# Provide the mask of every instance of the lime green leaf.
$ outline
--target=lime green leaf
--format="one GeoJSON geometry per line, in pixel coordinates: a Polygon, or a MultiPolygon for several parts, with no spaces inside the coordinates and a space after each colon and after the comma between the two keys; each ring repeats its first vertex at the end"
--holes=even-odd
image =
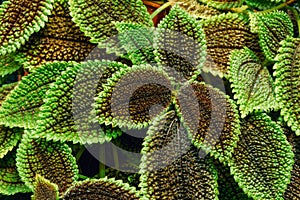
{"type": "Polygon", "coordinates": [[[53,0],[32,0],[24,1],[14,0],[6,1],[0,5],[0,42],[0,55],[4,55],[8,53],[13,53],[23,45],[26,44],[25,43],[34,32],[38,32],[41,28],[45,26],[45,22],[47,22],[52,9],[53,0]]]}
{"type": "Polygon", "coordinates": [[[99,142],[103,143],[120,134],[120,132],[116,129],[111,128],[111,126],[101,126],[94,120],[90,123],[90,113],[93,108],[92,106],[94,97],[101,91],[103,90],[102,85],[107,83],[107,79],[111,77],[113,73],[123,68],[127,68],[128,66],[121,63],[102,60],[104,61],[86,62],[88,63],[77,64],[73,63],[73,66],[69,68],[58,77],[47,93],[44,103],[40,110],[37,132],[38,135],[56,141],[71,141],[75,143],[95,143],[99,142]]]}
{"type": "Polygon", "coordinates": [[[2,106],[3,100],[4,102],[6,98],[9,93],[15,88],[18,83],[16,82],[14,83],[13,83],[2,85],[2,87],[0,87],[0,107],[2,106]]]}
{"type": "Polygon", "coordinates": [[[277,103],[275,99],[275,94],[273,80],[267,68],[262,64],[257,56],[248,48],[245,48],[241,50],[234,50],[231,55],[230,60],[229,79],[231,82],[231,86],[232,90],[235,94],[234,98],[237,99],[241,113],[241,117],[244,118],[248,114],[255,110],[268,111],[277,107],[277,103]]]}
{"type": "Polygon", "coordinates": [[[293,25],[287,13],[280,11],[276,11],[269,13],[258,13],[250,14],[251,24],[251,32],[258,33],[259,37],[259,43],[262,50],[264,54],[268,60],[273,61],[278,51],[281,41],[285,39],[289,36],[293,36],[293,25]]]}
{"type": "Polygon", "coordinates": [[[21,142],[17,151],[17,159],[16,157],[18,171],[20,176],[27,186],[34,192],[35,178],[37,174],[38,174],[49,180],[51,182],[58,185],[59,191],[62,195],[72,184],[77,178],[78,171],[78,167],[75,159],[72,155],[71,149],[65,144],[57,142],[49,141],[45,140],[47,139],[33,138],[32,135],[34,135],[34,131],[26,130],[21,142]]]}
{"type": "Polygon", "coordinates": [[[37,123],[38,115],[40,106],[43,104],[43,100],[46,96],[46,92],[49,88],[50,84],[54,82],[57,77],[68,67],[73,65],[73,63],[61,62],[55,62],[53,63],[48,63],[39,67],[34,70],[27,76],[23,77],[21,81],[8,96],[7,96],[0,109],[0,122],[8,126],[14,126],[21,127],[32,128],[36,127],[37,123]]]}
{"type": "Polygon", "coordinates": [[[0,125],[0,159],[2,158],[17,145],[18,142],[21,138],[23,132],[21,129],[17,128],[9,128],[2,125],[0,125]]]}
{"type": "Polygon", "coordinates": [[[84,199],[88,200],[101,199],[114,199],[139,200],[139,194],[134,187],[128,186],[130,185],[119,180],[103,178],[102,179],[94,180],[86,180],[81,182],[77,182],[75,185],[68,189],[68,190],[65,194],[62,199],[65,200],[75,200],[84,199]]]}
{"type": "Polygon", "coordinates": [[[240,7],[243,3],[244,0],[199,0],[199,1],[204,3],[207,4],[207,5],[218,9],[225,10],[229,9],[233,7],[240,7]]]}
{"type": "Polygon", "coordinates": [[[211,17],[210,19],[203,21],[203,29],[204,27],[207,43],[207,59],[203,70],[222,77],[227,74],[229,65],[229,59],[231,52],[235,49],[241,49],[245,47],[245,46],[249,48],[257,54],[261,53],[260,52],[260,48],[257,42],[258,38],[257,34],[251,33],[248,19],[242,15],[234,13],[230,13],[226,14],[223,14],[211,17]]]}
{"type": "Polygon", "coordinates": [[[279,125],[272,121],[270,117],[262,113],[257,113],[257,114],[249,116],[241,121],[241,133],[237,147],[235,148],[234,155],[230,164],[231,172],[234,176],[234,178],[247,195],[256,199],[262,200],[277,199],[283,199],[282,196],[290,180],[292,167],[294,162],[292,149],[279,125]]]}
{"type": "Polygon", "coordinates": [[[25,56],[21,53],[10,53],[12,54],[8,54],[1,56],[0,57],[0,78],[2,75],[2,77],[6,75],[11,74],[16,71],[20,68],[21,68],[23,63],[26,61],[25,56]]]}
{"type": "Polygon", "coordinates": [[[32,195],[32,200],[58,200],[59,198],[58,186],[56,184],[52,183],[48,180],[38,174],[37,173],[36,178],[34,192],[33,197],[32,195]]]}
{"type": "Polygon", "coordinates": [[[94,107],[99,123],[108,125],[131,128],[140,128],[147,127],[150,121],[168,107],[171,102],[172,90],[173,86],[169,76],[160,68],[156,68],[150,65],[140,65],[118,71],[109,79],[107,84],[103,86],[103,90],[98,94],[94,107]]]}
{"type": "Polygon", "coordinates": [[[175,103],[182,122],[186,126],[195,146],[202,148],[208,153],[219,159],[223,163],[227,163],[231,157],[238,140],[239,130],[239,120],[237,107],[233,101],[226,95],[220,91],[204,83],[199,83],[195,82],[184,86],[180,89],[177,100],[175,103]]]}
{"type": "Polygon", "coordinates": [[[146,138],[145,137],[142,152],[142,162],[140,166],[141,181],[140,185],[142,193],[149,199],[197,199],[216,200],[218,193],[217,189],[216,172],[210,160],[206,158],[202,158],[196,148],[192,145],[190,140],[186,131],[180,122],[174,111],[170,111],[156,118],[149,128],[146,138]]]}
{"type": "Polygon", "coordinates": [[[284,118],[284,119],[291,128],[299,137],[300,133],[300,95],[299,91],[300,83],[299,76],[300,78],[300,64],[299,66],[300,58],[300,38],[295,38],[289,37],[283,41],[276,57],[276,64],[274,65],[275,73],[274,71],[275,81],[275,87],[276,97],[280,107],[281,107],[281,114],[284,118]]]}
{"type": "Polygon", "coordinates": [[[175,5],[171,10],[169,14],[159,23],[157,31],[155,32],[154,45],[157,50],[156,54],[158,62],[162,64],[166,71],[174,74],[174,70],[178,72],[184,76],[184,77],[189,79],[199,74],[205,60],[206,52],[206,42],[204,32],[201,25],[199,21],[190,16],[183,10],[179,6],[175,5]]]}
{"type": "Polygon", "coordinates": [[[281,3],[286,2],[286,0],[245,0],[246,4],[252,7],[257,8],[261,10],[269,9],[276,6],[281,3]]]}
{"type": "Polygon", "coordinates": [[[110,37],[115,35],[118,33],[116,28],[113,22],[117,21],[134,22],[143,24],[147,26],[153,26],[151,19],[150,21],[150,16],[147,11],[141,0],[127,0],[123,1],[119,0],[98,0],[94,1],[70,0],[69,2],[70,6],[71,14],[74,20],[80,28],[80,30],[84,32],[86,36],[91,37],[91,42],[97,44],[102,42],[110,37]]]}

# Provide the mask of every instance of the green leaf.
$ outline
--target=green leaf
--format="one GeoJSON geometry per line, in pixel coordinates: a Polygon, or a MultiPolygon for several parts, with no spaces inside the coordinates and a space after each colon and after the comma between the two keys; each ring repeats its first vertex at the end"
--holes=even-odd
{"type": "Polygon", "coordinates": [[[0,89],[0,107],[2,106],[3,100],[4,102],[6,98],[9,93],[15,88],[18,83],[19,82],[15,82],[15,83],[6,84],[1,86],[0,89]]]}
{"type": "Polygon", "coordinates": [[[131,128],[142,128],[147,127],[153,118],[169,107],[171,100],[173,88],[173,83],[168,75],[160,68],[156,68],[150,65],[140,65],[134,67],[120,70],[114,74],[112,76],[103,87],[103,89],[98,95],[94,106],[97,118],[100,124],[131,128]]]}
{"type": "Polygon", "coordinates": [[[79,182],[78,181],[75,185],[68,189],[68,190],[65,194],[62,199],[64,200],[85,199],[89,200],[100,199],[118,199],[135,200],[139,200],[139,194],[134,187],[128,186],[130,185],[119,180],[103,178],[102,179],[94,180],[87,180],[79,182]]]}
{"type": "Polygon", "coordinates": [[[250,6],[256,8],[261,9],[259,10],[264,10],[272,8],[276,6],[281,3],[286,2],[286,0],[258,0],[260,1],[256,0],[245,0],[245,3],[250,6]]]}
{"type": "Polygon", "coordinates": [[[1,56],[0,57],[0,78],[1,76],[3,77],[6,75],[11,74],[16,71],[20,68],[21,68],[23,63],[26,61],[25,57],[22,53],[18,53],[18,52],[16,53],[12,53],[1,56]]]}
{"type": "Polygon", "coordinates": [[[199,1],[204,3],[208,5],[209,6],[219,9],[223,10],[227,10],[233,7],[240,7],[243,3],[244,0],[199,0],[199,1]]]}
{"type": "Polygon", "coordinates": [[[300,64],[299,66],[300,58],[300,39],[296,38],[288,37],[286,40],[282,41],[281,46],[275,59],[278,62],[274,65],[275,73],[274,71],[275,81],[275,87],[276,97],[278,102],[281,109],[281,114],[286,122],[290,126],[292,130],[296,132],[296,135],[300,136],[300,95],[299,91],[300,83],[299,76],[300,78],[300,64]]]}
{"type": "Polygon", "coordinates": [[[287,13],[280,11],[273,11],[275,12],[262,13],[258,13],[250,14],[250,19],[251,32],[258,33],[259,37],[259,44],[264,54],[268,60],[273,61],[278,51],[281,41],[285,39],[289,36],[293,36],[293,25],[287,13]]]}
{"type": "Polygon", "coordinates": [[[177,101],[175,102],[176,108],[181,118],[181,120],[186,127],[195,146],[200,149],[201,148],[206,152],[218,159],[223,163],[227,163],[232,156],[233,150],[237,143],[240,132],[239,127],[239,118],[237,108],[234,102],[226,95],[220,91],[202,82],[201,83],[195,82],[194,83],[183,85],[178,93],[177,101]]]}
{"type": "Polygon", "coordinates": [[[56,184],[52,183],[48,180],[38,174],[37,173],[36,178],[34,192],[33,197],[32,195],[32,200],[58,200],[59,198],[58,186],[56,184]]]}
{"type": "Polygon", "coordinates": [[[231,83],[231,87],[233,92],[235,93],[234,97],[239,105],[239,108],[241,112],[241,117],[244,118],[248,114],[255,110],[268,111],[272,109],[277,108],[277,103],[275,99],[275,93],[273,80],[267,68],[261,62],[257,56],[248,48],[245,48],[241,50],[234,50],[231,54],[230,58],[229,79],[231,83]]]}
{"type": "Polygon", "coordinates": [[[38,125],[37,130],[37,135],[58,141],[71,141],[74,143],[93,143],[109,141],[110,139],[119,135],[120,131],[109,126],[100,126],[98,122],[95,120],[90,121],[90,118],[96,118],[96,116],[91,116],[90,113],[93,108],[94,98],[103,88],[102,84],[107,84],[107,79],[111,77],[113,73],[128,66],[121,63],[103,60],[78,64],[73,63],[73,67],[70,67],[57,78],[55,83],[50,88],[44,100],[44,104],[40,110],[38,125]]]}
{"type": "Polygon", "coordinates": [[[249,116],[241,121],[241,133],[237,147],[235,148],[234,155],[230,164],[231,174],[233,174],[235,179],[247,195],[256,199],[262,200],[277,199],[283,199],[282,196],[290,180],[292,167],[294,162],[292,149],[279,125],[272,121],[270,117],[262,113],[257,113],[257,114],[249,116]]]}
{"type": "Polygon", "coordinates": [[[73,66],[74,63],[70,62],[56,62],[52,63],[47,63],[35,69],[27,76],[23,77],[21,81],[8,96],[7,96],[0,109],[0,122],[8,126],[13,126],[29,128],[35,128],[37,124],[39,109],[43,103],[43,99],[46,97],[46,92],[49,88],[50,84],[54,82],[57,77],[69,66],[73,66]]]}
{"type": "Polygon", "coordinates": [[[199,74],[202,68],[205,61],[206,51],[206,42],[204,32],[200,23],[179,7],[180,6],[175,5],[170,11],[168,15],[159,23],[157,31],[155,32],[154,45],[157,50],[155,53],[157,57],[157,61],[162,64],[166,71],[172,74],[177,72],[185,78],[189,79],[194,78],[199,74]]]}
{"type": "Polygon", "coordinates": [[[229,59],[231,52],[235,49],[242,49],[245,47],[247,47],[259,55],[260,53],[260,48],[258,42],[258,35],[250,32],[249,20],[245,16],[234,13],[229,13],[227,14],[223,14],[211,17],[211,18],[202,22],[206,37],[207,45],[207,59],[203,71],[212,73],[213,74],[222,77],[228,73],[229,63],[229,59]]]}
{"type": "Polygon", "coordinates": [[[70,7],[71,13],[70,13],[73,18],[73,21],[79,26],[81,31],[83,31],[86,36],[91,37],[91,42],[97,44],[102,42],[110,37],[115,35],[118,33],[116,28],[113,22],[120,21],[141,23],[147,26],[154,26],[147,11],[141,0],[124,0],[98,0],[94,1],[90,0],[86,1],[80,0],[69,0],[70,7]]]}
{"type": "Polygon", "coordinates": [[[0,55],[4,55],[8,53],[13,53],[23,45],[26,44],[25,43],[34,32],[38,32],[41,28],[45,26],[45,22],[47,22],[52,9],[53,0],[29,0],[25,1],[13,0],[3,2],[0,6],[0,43],[0,55]]]}
{"type": "Polygon", "coordinates": [[[0,125],[0,159],[2,158],[17,145],[18,141],[20,140],[22,136],[23,130],[22,130],[18,128],[9,128],[2,125],[0,125]]]}
{"type": "Polygon", "coordinates": [[[141,192],[149,199],[196,199],[217,200],[218,191],[217,188],[217,175],[212,163],[209,159],[201,157],[200,153],[197,150],[192,144],[185,129],[180,122],[174,111],[170,111],[156,118],[149,128],[146,138],[144,140],[143,148],[141,152],[143,156],[141,160],[140,171],[141,176],[140,181],[141,192]]]}
{"type": "Polygon", "coordinates": [[[65,144],[44,139],[37,138],[33,138],[32,135],[35,135],[34,131],[26,130],[21,142],[17,151],[17,159],[16,157],[18,171],[20,176],[27,186],[33,191],[35,186],[36,179],[35,178],[37,174],[42,176],[58,186],[60,194],[63,194],[72,184],[77,178],[78,171],[78,167],[75,159],[72,154],[71,149],[65,144]]]}

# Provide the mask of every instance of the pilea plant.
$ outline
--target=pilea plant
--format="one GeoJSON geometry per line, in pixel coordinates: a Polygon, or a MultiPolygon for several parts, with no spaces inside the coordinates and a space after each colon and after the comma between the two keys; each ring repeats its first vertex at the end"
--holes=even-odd
{"type": "Polygon", "coordinates": [[[74,199],[173,199],[238,200],[245,199],[263,200],[300,199],[299,159],[300,113],[300,30],[299,2],[292,0],[174,0],[167,1],[114,0],[6,0],[0,6],[0,199],[33,199],[37,200],[74,199]],[[108,143],[117,148],[105,148],[108,143]],[[123,149],[122,155],[115,149],[123,149]]]}

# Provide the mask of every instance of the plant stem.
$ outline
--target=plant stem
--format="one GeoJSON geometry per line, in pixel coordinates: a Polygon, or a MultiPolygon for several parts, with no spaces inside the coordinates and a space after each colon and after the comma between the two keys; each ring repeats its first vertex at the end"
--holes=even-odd
{"type": "Polygon", "coordinates": [[[83,179],[84,180],[90,178],[84,175],[79,174],[77,175],[79,179],[83,179]]]}
{"type": "Polygon", "coordinates": [[[85,149],[85,147],[83,146],[81,146],[80,149],[76,155],[76,161],[78,162],[82,155],[85,149]]]}
{"type": "Polygon", "coordinates": [[[105,161],[105,146],[101,145],[100,144],[99,156],[103,158],[101,160],[99,157],[99,178],[104,178],[106,173],[105,170],[105,164],[100,161],[100,160],[104,161],[103,160],[105,161]]]}
{"type": "Polygon", "coordinates": [[[277,6],[263,11],[259,11],[259,13],[266,13],[271,12],[277,10],[279,10],[289,5],[290,4],[294,3],[296,1],[294,0],[290,0],[288,1],[283,3],[277,6]]]}
{"type": "Polygon", "coordinates": [[[150,16],[151,20],[152,19],[161,12],[168,7],[173,5],[173,3],[172,2],[168,2],[164,4],[154,11],[150,16]]]}

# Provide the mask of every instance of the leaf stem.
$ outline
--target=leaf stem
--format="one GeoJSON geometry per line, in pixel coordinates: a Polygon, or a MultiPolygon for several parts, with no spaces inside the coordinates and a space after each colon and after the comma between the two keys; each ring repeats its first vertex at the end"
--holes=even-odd
{"type": "Polygon", "coordinates": [[[269,9],[263,11],[259,11],[259,13],[266,13],[271,12],[277,10],[279,10],[295,2],[295,0],[290,0],[281,4],[279,4],[279,5],[269,9]]]}
{"type": "Polygon", "coordinates": [[[168,2],[164,4],[154,11],[150,16],[151,20],[152,19],[161,12],[168,7],[173,5],[173,3],[172,2],[168,2]]]}
{"type": "Polygon", "coordinates": [[[79,174],[77,175],[79,179],[83,179],[84,180],[90,178],[86,176],[81,174],[79,174]]]}
{"type": "Polygon", "coordinates": [[[76,157],[76,161],[78,162],[82,155],[85,149],[85,147],[83,146],[81,146],[79,151],[77,152],[76,157]]]}
{"type": "Polygon", "coordinates": [[[99,178],[104,178],[106,173],[105,170],[105,164],[100,161],[103,160],[105,161],[105,146],[101,145],[100,144],[99,157],[100,155],[99,162],[99,178]]]}

